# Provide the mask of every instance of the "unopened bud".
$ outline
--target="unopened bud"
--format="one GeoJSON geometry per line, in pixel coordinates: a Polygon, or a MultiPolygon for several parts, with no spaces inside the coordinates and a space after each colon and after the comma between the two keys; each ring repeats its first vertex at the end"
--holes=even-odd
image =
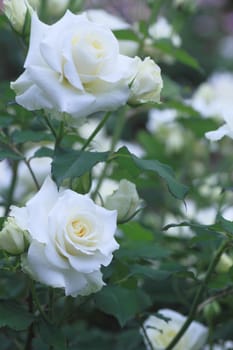
{"type": "Polygon", "coordinates": [[[23,253],[26,249],[28,245],[28,237],[27,232],[21,229],[16,223],[14,218],[10,217],[5,221],[3,228],[0,232],[0,248],[10,254],[15,255],[23,253]]]}
{"type": "Polygon", "coordinates": [[[128,221],[136,212],[139,208],[141,203],[141,201],[138,195],[135,184],[134,184],[127,180],[124,179],[120,181],[118,189],[106,198],[105,205],[104,205],[106,209],[113,210],[117,210],[118,214],[118,222],[128,221]]]}

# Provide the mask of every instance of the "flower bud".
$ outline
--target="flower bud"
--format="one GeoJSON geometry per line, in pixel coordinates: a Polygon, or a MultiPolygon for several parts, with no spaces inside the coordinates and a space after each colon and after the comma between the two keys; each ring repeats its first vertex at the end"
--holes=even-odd
{"type": "Polygon", "coordinates": [[[46,14],[51,15],[49,16],[57,17],[62,16],[68,7],[70,1],[68,0],[47,0],[46,3],[46,14]]]}
{"type": "Polygon", "coordinates": [[[21,229],[16,223],[15,219],[11,217],[9,217],[5,222],[3,228],[0,232],[0,249],[1,249],[7,252],[7,253],[15,255],[23,253],[26,249],[28,244],[27,233],[27,232],[21,229]]]}
{"type": "Polygon", "coordinates": [[[221,312],[221,308],[218,302],[217,301],[213,301],[205,306],[203,310],[204,315],[207,321],[212,321],[218,317],[218,316],[221,312]]]}
{"type": "Polygon", "coordinates": [[[27,11],[31,14],[33,10],[37,8],[39,4],[40,0],[3,0],[3,11],[6,16],[10,22],[12,26],[17,32],[22,33],[24,27],[27,11]]]}
{"type": "Polygon", "coordinates": [[[160,95],[163,84],[160,67],[151,59],[147,56],[142,62],[140,59],[138,66],[138,70],[136,75],[131,85],[131,95],[129,99],[129,103],[135,104],[139,103],[158,102],[160,101],[160,95]]]}
{"type": "Polygon", "coordinates": [[[228,271],[233,265],[233,260],[227,253],[223,253],[221,256],[219,261],[216,267],[216,271],[220,273],[224,273],[228,272],[228,271]]]}
{"type": "Polygon", "coordinates": [[[119,184],[119,188],[110,195],[106,197],[105,205],[104,205],[106,209],[113,210],[117,210],[118,215],[117,216],[118,222],[128,221],[135,213],[139,207],[141,202],[141,201],[138,195],[135,184],[131,183],[131,182],[124,179],[122,180],[121,180],[119,184]]]}

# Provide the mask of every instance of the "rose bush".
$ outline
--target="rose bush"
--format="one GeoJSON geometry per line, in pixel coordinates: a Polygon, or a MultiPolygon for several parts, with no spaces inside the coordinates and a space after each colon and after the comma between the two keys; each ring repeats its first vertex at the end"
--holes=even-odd
{"type": "Polygon", "coordinates": [[[40,21],[34,12],[32,18],[31,33],[29,51],[24,65],[25,71],[11,86],[16,92],[16,101],[26,109],[31,110],[44,109],[56,114],[63,113],[70,114],[74,119],[90,115],[95,112],[113,110],[126,103],[130,94],[129,84],[136,74],[140,58],[130,58],[119,53],[119,46],[117,40],[109,28],[103,26],[88,20],[86,14],[75,15],[68,11],[59,21],[52,25],[47,25],[40,21]]]}
{"type": "Polygon", "coordinates": [[[88,196],[78,194],[71,190],[62,190],[58,191],[54,182],[48,177],[39,191],[32,199],[28,201],[25,207],[19,208],[13,206],[10,215],[15,218],[17,225],[23,230],[27,230],[30,237],[30,243],[28,251],[22,258],[22,264],[24,271],[30,274],[32,278],[45,284],[54,287],[64,288],[67,296],[87,295],[98,290],[103,286],[102,276],[100,269],[102,265],[106,266],[112,261],[112,252],[118,248],[118,243],[114,240],[114,235],[116,228],[116,211],[110,211],[96,205],[88,196]]]}

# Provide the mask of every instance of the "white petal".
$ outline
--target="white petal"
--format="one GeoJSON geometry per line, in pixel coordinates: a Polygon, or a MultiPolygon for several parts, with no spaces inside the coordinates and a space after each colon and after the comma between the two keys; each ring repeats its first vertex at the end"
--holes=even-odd
{"type": "Polygon", "coordinates": [[[45,65],[45,64],[40,54],[39,44],[49,30],[50,26],[40,21],[35,11],[33,13],[31,21],[31,26],[30,41],[29,50],[25,62],[24,66],[25,68],[33,64],[34,65],[36,64],[41,65],[45,65]]]}
{"type": "Polygon", "coordinates": [[[53,287],[64,288],[65,286],[65,279],[63,271],[60,267],[59,270],[56,266],[51,264],[47,259],[45,253],[44,244],[35,241],[31,244],[29,248],[27,257],[25,260],[24,264],[26,264],[26,270],[30,272],[32,278],[40,282],[53,287]]]}
{"type": "Polygon", "coordinates": [[[15,206],[11,206],[9,216],[14,217],[18,226],[23,230],[27,230],[28,228],[28,213],[26,207],[24,207],[20,208],[15,206]]]}
{"type": "MultiPolygon", "coordinates": [[[[89,109],[95,101],[95,97],[93,95],[86,93],[81,93],[76,89],[74,89],[71,85],[67,85],[67,82],[59,81],[58,73],[53,72],[52,70],[43,68],[30,66],[28,69],[33,80],[38,86],[41,89],[47,94],[55,109],[61,112],[65,112],[77,117],[89,115],[89,109]]],[[[40,107],[43,108],[43,106],[40,107]]]]}
{"type": "Polygon", "coordinates": [[[58,197],[58,191],[55,183],[51,179],[50,177],[47,177],[38,193],[30,200],[28,202],[26,206],[27,207],[28,215],[29,219],[28,230],[33,238],[40,242],[44,242],[44,243],[48,242],[49,237],[48,230],[48,213],[52,208],[58,197]]]}
{"type": "Polygon", "coordinates": [[[90,273],[97,270],[98,269],[100,269],[101,265],[105,266],[109,265],[112,259],[112,253],[107,256],[105,256],[99,252],[95,252],[95,254],[94,255],[90,255],[82,254],[75,256],[69,255],[68,258],[71,265],[74,269],[83,273],[90,273]]]}
{"type": "Polygon", "coordinates": [[[98,291],[103,287],[104,283],[102,279],[102,275],[100,271],[95,271],[89,274],[85,274],[77,273],[77,271],[73,270],[70,269],[66,275],[65,276],[65,291],[66,295],[70,295],[74,297],[78,295],[80,295],[85,296],[98,291]]]}
{"type": "Polygon", "coordinates": [[[208,328],[201,324],[201,323],[194,321],[193,321],[190,326],[186,333],[187,338],[189,339],[190,349],[194,350],[198,350],[202,348],[205,344],[207,340],[208,334],[208,328]]]}
{"type": "Polygon", "coordinates": [[[221,139],[225,136],[229,136],[229,137],[233,138],[233,133],[230,129],[227,124],[225,124],[223,125],[214,131],[212,131],[205,133],[206,138],[207,138],[212,141],[217,141],[221,139]]]}
{"type": "Polygon", "coordinates": [[[26,70],[16,81],[11,83],[11,88],[15,91],[17,95],[16,98],[16,102],[21,105],[28,110],[35,110],[43,108],[46,109],[52,109],[53,107],[52,103],[48,99],[45,94],[38,86],[34,85],[29,73],[26,70]]]}

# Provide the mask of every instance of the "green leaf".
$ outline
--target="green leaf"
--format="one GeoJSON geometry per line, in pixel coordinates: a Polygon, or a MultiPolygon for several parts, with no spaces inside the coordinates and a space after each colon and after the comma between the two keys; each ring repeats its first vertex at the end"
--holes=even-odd
{"type": "Polygon", "coordinates": [[[211,130],[213,130],[217,129],[218,125],[219,124],[215,121],[210,119],[211,118],[194,117],[190,117],[188,118],[178,118],[179,123],[181,123],[186,129],[190,129],[193,133],[195,135],[202,138],[205,133],[211,130]]]}
{"type": "Polygon", "coordinates": [[[169,99],[173,99],[181,96],[181,87],[174,81],[167,76],[163,76],[163,87],[161,95],[161,99],[163,100],[164,98],[169,99]]]}
{"type": "Polygon", "coordinates": [[[135,163],[140,169],[148,171],[152,171],[155,172],[165,180],[171,193],[176,197],[179,199],[183,199],[187,193],[188,191],[188,187],[181,184],[175,179],[173,171],[170,167],[156,160],[146,160],[140,159],[134,156],[133,155],[133,159],[135,163]]]}
{"type": "Polygon", "coordinates": [[[95,295],[95,300],[97,308],[108,314],[112,315],[117,318],[118,321],[122,327],[131,319],[137,315],[140,312],[149,307],[151,303],[149,296],[140,289],[134,290],[136,289],[131,290],[117,286],[108,286],[103,288],[100,292],[95,295]]]}
{"type": "Polygon", "coordinates": [[[9,116],[4,116],[0,115],[0,126],[2,127],[6,127],[10,125],[11,123],[12,125],[13,118],[9,116]]]}
{"type": "Polygon", "coordinates": [[[119,250],[115,253],[116,258],[123,259],[121,258],[130,259],[159,259],[167,257],[171,254],[170,250],[167,249],[160,245],[156,242],[144,243],[139,241],[137,242],[131,242],[127,244],[122,243],[119,250]]]}
{"type": "Polygon", "coordinates": [[[205,225],[196,223],[186,222],[182,222],[178,224],[171,224],[167,225],[162,229],[165,230],[165,231],[173,227],[182,227],[187,226],[191,228],[197,235],[190,239],[190,243],[197,243],[203,241],[205,241],[218,238],[219,234],[220,233],[216,230],[216,226],[214,225],[205,225]]]}
{"type": "Polygon", "coordinates": [[[168,187],[173,196],[179,199],[184,199],[184,198],[188,191],[188,187],[179,183],[175,178],[173,170],[167,165],[162,163],[157,160],[149,159],[150,160],[142,159],[138,158],[132,154],[123,146],[116,154],[120,162],[120,166],[128,168],[131,173],[135,176],[140,173],[139,169],[140,170],[153,172],[157,174],[165,180],[168,187]],[[136,167],[136,172],[135,170],[136,167]]]}
{"type": "Polygon", "coordinates": [[[19,304],[13,301],[7,300],[0,300],[0,327],[4,327],[6,326],[13,329],[17,331],[21,331],[27,329],[33,321],[33,315],[28,312],[19,304]]]}
{"type": "Polygon", "coordinates": [[[127,238],[134,241],[151,241],[155,238],[154,237],[153,233],[149,230],[145,228],[139,223],[134,221],[135,222],[129,222],[122,225],[119,225],[119,228],[123,231],[125,236],[124,239],[128,239],[127,238]]]}
{"type": "Polygon", "coordinates": [[[201,118],[201,114],[197,111],[191,106],[188,105],[181,101],[175,100],[170,100],[164,104],[162,109],[171,108],[175,109],[179,112],[179,116],[181,114],[183,117],[184,115],[187,116],[189,119],[192,115],[192,117],[197,117],[201,118]]]}
{"type": "Polygon", "coordinates": [[[23,159],[23,156],[21,156],[14,152],[10,150],[1,150],[0,153],[0,160],[8,159],[19,160],[23,159]]]}
{"type": "Polygon", "coordinates": [[[43,147],[39,149],[34,153],[34,157],[38,157],[39,158],[44,157],[48,157],[52,158],[54,153],[55,152],[51,149],[46,147],[43,147]]]}
{"type": "Polygon", "coordinates": [[[133,275],[145,277],[158,281],[166,279],[173,273],[171,271],[161,270],[155,269],[149,266],[134,264],[130,269],[130,270],[133,275]]]}
{"type": "Polygon", "coordinates": [[[230,233],[232,236],[233,232],[233,221],[226,220],[226,219],[219,215],[217,219],[217,223],[220,224],[224,232],[230,233]]]}
{"type": "Polygon", "coordinates": [[[41,321],[38,325],[40,335],[42,340],[47,344],[54,348],[54,349],[65,350],[67,349],[66,343],[66,339],[62,332],[60,328],[58,332],[58,328],[54,325],[49,324],[44,322],[45,321],[41,321]]]}
{"type": "Polygon", "coordinates": [[[55,155],[52,165],[52,173],[59,186],[64,179],[71,178],[76,178],[81,176],[92,169],[93,166],[100,162],[107,160],[109,153],[107,152],[99,152],[77,151],[71,150],[67,151],[63,150],[59,150],[55,155]]]}
{"type": "Polygon", "coordinates": [[[16,130],[12,135],[13,141],[16,143],[34,142],[47,141],[52,141],[53,139],[53,137],[51,135],[44,132],[38,131],[32,131],[30,130],[26,131],[22,131],[16,130]]]}
{"type": "Polygon", "coordinates": [[[197,60],[186,52],[185,50],[175,47],[171,44],[170,40],[165,39],[161,39],[161,40],[156,41],[154,45],[157,48],[155,49],[159,49],[165,53],[170,55],[175,58],[182,63],[195,69],[199,71],[202,71],[202,69],[199,64],[197,60]]]}
{"type": "Polygon", "coordinates": [[[139,40],[135,32],[131,29],[124,29],[120,30],[113,30],[114,34],[118,40],[126,40],[135,41],[137,42],[139,40]]]}

